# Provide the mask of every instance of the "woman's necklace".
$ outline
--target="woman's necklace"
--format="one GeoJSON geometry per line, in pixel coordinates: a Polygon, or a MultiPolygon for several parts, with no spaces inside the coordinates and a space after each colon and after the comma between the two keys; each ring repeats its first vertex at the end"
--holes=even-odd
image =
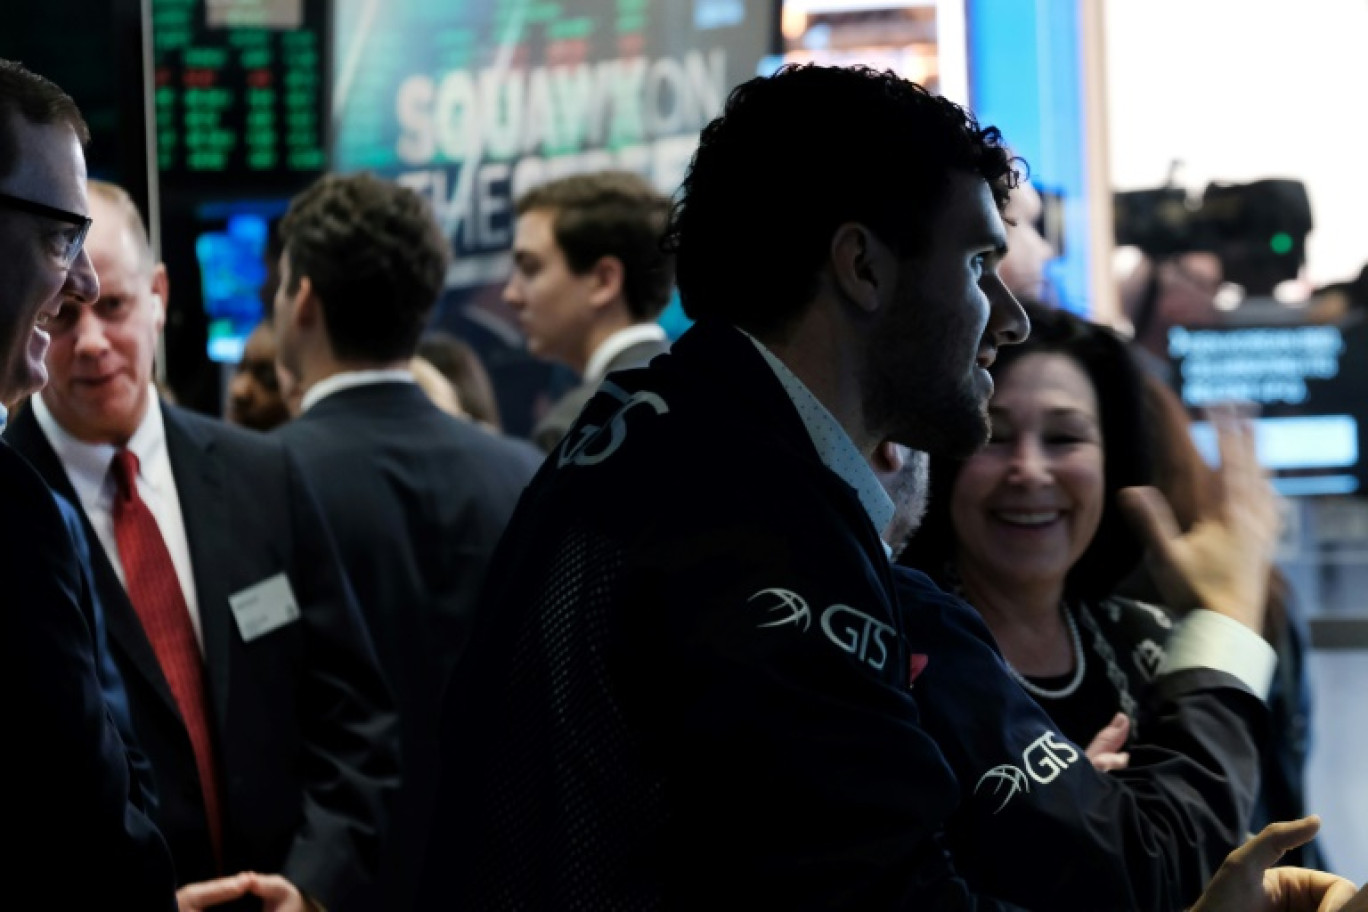
{"type": "MultiPolygon", "coordinates": [[[[1086,654],[1082,648],[1080,636],[1073,612],[1069,611],[1065,603],[1061,600],[1060,609],[1064,617],[1069,634],[1071,652],[1075,659],[1075,672],[1073,678],[1062,688],[1054,690],[1041,687],[1030,681],[1023,675],[1003,656],[1003,662],[1012,678],[1025,690],[1033,696],[1046,699],[1062,699],[1072,696],[1080,687],[1086,672],[1086,654]]],[[[956,596],[967,602],[968,598],[957,569],[952,563],[946,569],[947,588],[956,596]]],[[[1100,632],[1094,630],[1095,635],[1100,636],[1100,632]]],[[[1127,708],[1128,715],[1133,715],[1127,708]]]]}
{"type": "Polygon", "coordinates": [[[1071,680],[1062,688],[1052,690],[1036,685],[1019,672],[1004,657],[1004,661],[1010,674],[1022,688],[1035,697],[1046,699],[1062,699],[1072,696],[1078,689],[1084,678],[1086,670],[1086,655],[1082,647],[1077,625],[1072,612],[1061,602],[1060,609],[1068,628],[1071,652],[1075,659],[1075,672],[1071,680]]]}

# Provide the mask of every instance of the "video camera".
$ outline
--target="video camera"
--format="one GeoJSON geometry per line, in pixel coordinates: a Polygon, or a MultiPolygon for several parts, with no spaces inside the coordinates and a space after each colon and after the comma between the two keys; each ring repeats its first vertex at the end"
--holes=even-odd
{"type": "Polygon", "coordinates": [[[1116,244],[1137,247],[1154,260],[1200,251],[1215,253],[1222,263],[1225,280],[1242,286],[1249,296],[1270,296],[1276,284],[1296,277],[1305,259],[1305,240],[1313,226],[1307,187],[1298,180],[1270,179],[1243,184],[1211,183],[1195,202],[1184,189],[1171,187],[1115,193],[1114,198],[1116,244]]]}

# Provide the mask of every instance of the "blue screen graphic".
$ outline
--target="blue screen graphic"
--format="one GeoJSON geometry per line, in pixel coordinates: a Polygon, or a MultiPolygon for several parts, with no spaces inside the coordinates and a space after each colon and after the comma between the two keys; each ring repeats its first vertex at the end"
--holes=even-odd
{"type": "Polygon", "coordinates": [[[263,310],[259,294],[267,275],[265,260],[268,229],[267,220],[261,215],[243,214],[229,217],[223,230],[202,233],[196,240],[195,249],[201,272],[203,301],[208,318],[208,355],[212,361],[235,364],[240,361],[247,336],[262,318],[263,310]]]}

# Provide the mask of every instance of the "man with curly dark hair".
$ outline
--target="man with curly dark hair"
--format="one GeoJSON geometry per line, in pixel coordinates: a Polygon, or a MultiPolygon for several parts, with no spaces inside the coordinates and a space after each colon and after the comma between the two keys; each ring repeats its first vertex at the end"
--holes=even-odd
{"type": "Polygon", "coordinates": [[[967,896],[941,845],[939,831],[958,802],[957,788],[933,741],[920,729],[910,692],[910,655],[898,636],[889,563],[878,535],[894,511],[866,459],[885,438],[926,450],[967,453],[987,438],[988,367],[999,346],[1019,341],[1028,330],[1024,315],[995,273],[1006,244],[999,208],[1016,173],[995,129],[982,129],[964,110],[891,73],[805,66],[742,84],[703,134],[667,233],[685,309],[697,324],[648,368],[609,375],[524,497],[497,554],[467,657],[450,689],[441,831],[429,851],[430,898],[453,889],[469,908],[948,908],[967,896]]]}
{"type": "Polygon", "coordinates": [[[376,644],[381,664],[395,689],[400,715],[404,778],[375,888],[349,898],[339,909],[413,909],[412,896],[436,783],[436,730],[442,685],[462,651],[479,588],[496,543],[535,468],[519,445],[474,423],[443,413],[416,384],[409,366],[422,331],[444,285],[449,247],[426,202],[412,191],[368,174],[327,176],[297,196],[281,224],[281,283],[273,305],[281,358],[305,388],[301,415],[275,432],[299,460],[316,492],[376,644]]]}
{"type": "MultiPolygon", "coordinates": [[[[916,701],[954,706],[946,688],[1012,690],[1009,675],[961,671],[945,642],[995,655],[986,641],[947,631],[950,597],[910,570],[896,584],[880,534],[896,512],[874,469],[891,470],[890,443],[961,458],[987,442],[991,367],[1001,346],[1023,341],[1029,321],[996,272],[1007,243],[1000,211],[1016,171],[995,130],[902,78],[861,68],[790,67],[735,88],[722,115],[704,130],[667,232],[685,309],[697,324],[647,368],[610,374],[524,496],[496,555],[466,658],[451,685],[444,724],[444,780],[423,891],[434,907],[497,909],[854,909],[1154,908],[1126,898],[1132,880],[1160,880],[1128,895],[1196,894],[1203,873],[1176,862],[1213,816],[1237,832],[1248,818],[1250,788],[1226,781],[1251,763],[1196,765],[1123,794],[1053,728],[1034,729],[1042,714],[961,714],[964,737],[1011,747],[977,750],[953,769],[916,701]],[[1090,852],[1060,834],[1100,833],[1090,852]],[[1166,811],[1200,784],[1204,800],[1166,811]]],[[[1213,663],[1173,685],[1179,728],[1223,731],[1250,762],[1249,716],[1259,709],[1245,684],[1213,663]]],[[[1135,764],[1177,767],[1179,738],[1135,764]]]]}

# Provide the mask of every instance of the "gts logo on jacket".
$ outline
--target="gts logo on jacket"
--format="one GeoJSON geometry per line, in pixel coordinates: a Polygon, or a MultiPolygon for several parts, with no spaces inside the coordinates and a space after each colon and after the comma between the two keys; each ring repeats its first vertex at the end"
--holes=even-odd
{"type": "Polygon", "coordinates": [[[1056,732],[1046,731],[1023,751],[1020,767],[1010,764],[1002,764],[987,771],[975,786],[975,796],[987,784],[992,783],[991,796],[1002,795],[1001,802],[993,813],[1000,813],[1018,793],[1030,791],[1032,780],[1039,785],[1048,785],[1079,759],[1079,752],[1056,732]]]}
{"type": "Polygon", "coordinates": [[[657,393],[642,391],[630,394],[611,381],[604,381],[600,388],[600,393],[609,395],[622,405],[611,414],[603,426],[585,423],[567,433],[557,453],[557,467],[562,468],[569,464],[580,466],[592,466],[600,464],[615,454],[627,439],[628,429],[626,416],[634,407],[645,406],[659,416],[670,412],[667,404],[657,393]]]}
{"type": "MultiPolygon", "coordinates": [[[[834,604],[821,611],[819,623],[826,638],[839,649],[876,670],[884,669],[890,654],[889,639],[897,636],[892,626],[847,605],[834,604]]],[[[780,588],[766,588],[749,597],[748,602],[760,601],[770,615],[779,615],[776,619],[757,625],[763,629],[793,625],[806,633],[811,626],[814,615],[806,600],[793,591],[780,588]]]]}

